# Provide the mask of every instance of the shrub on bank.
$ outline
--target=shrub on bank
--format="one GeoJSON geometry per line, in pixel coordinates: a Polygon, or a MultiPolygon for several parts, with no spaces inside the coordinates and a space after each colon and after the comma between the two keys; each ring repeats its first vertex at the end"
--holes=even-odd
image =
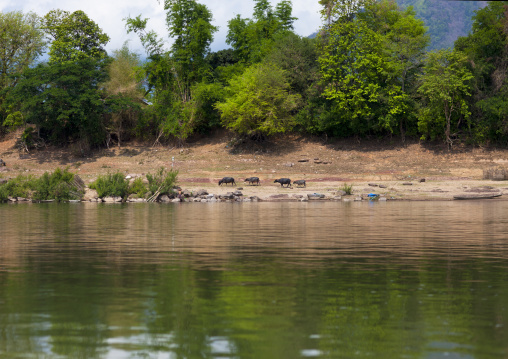
{"type": "Polygon", "coordinates": [[[115,197],[119,197],[126,198],[129,194],[129,182],[122,173],[118,172],[114,174],[101,175],[93,182],[88,187],[96,190],[99,198],[108,197],[108,196],[115,197]]]}
{"type": "Polygon", "coordinates": [[[154,175],[150,174],[150,173],[146,175],[148,182],[148,189],[153,195],[157,194],[158,195],[171,194],[174,192],[174,188],[176,184],[177,174],[178,176],[178,171],[174,170],[167,171],[162,166],[154,175]]]}
{"type": "Polygon", "coordinates": [[[129,194],[133,194],[137,196],[139,198],[143,198],[146,194],[149,191],[143,182],[142,178],[138,177],[133,181],[129,187],[129,194]]]}
{"type": "Polygon", "coordinates": [[[19,175],[15,178],[11,179],[1,186],[1,192],[2,194],[0,198],[3,201],[7,200],[8,197],[16,197],[31,198],[36,186],[36,179],[32,176],[19,175]]]}
{"type": "Polygon", "coordinates": [[[49,200],[53,199],[58,201],[75,200],[81,199],[83,193],[75,181],[75,174],[69,172],[67,168],[63,170],[58,168],[52,173],[45,172],[41,177],[34,181],[34,187],[35,191],[32,197],[35,200],[49,200]]]}

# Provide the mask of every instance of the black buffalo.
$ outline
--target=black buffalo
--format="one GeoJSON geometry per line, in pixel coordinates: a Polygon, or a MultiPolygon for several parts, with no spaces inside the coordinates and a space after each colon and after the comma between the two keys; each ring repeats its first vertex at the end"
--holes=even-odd
{"type": "Polygon", "coordinates": [[[249,182],[249,185],[251,185],[255,183],[255,184],[259,185],[260,183],[260,181],[258,177],[249,177],[244,180],[244,182],[249,182]]]}
{"type": "Polygon", "coordinates": [[[306,187],[306,181],[304,180],[297,180],[293,181],[293,184],[298,186],[299,187],[306,187]]]}
{"type": "Polygon", "coordinates": [[[288,178],[279,178],[281,179],[277,179],[273,182],[276,183],[280,183],[281,185],[282,188],[284,186],[282,185],[287,185],[288,188],[291,184],[291,180],[288,178]]]}
{"type": "Polygon", "coordinates": [[[220,180],[219,181],[219,186],[223,185],[221,184],[226,184],[231,183],[232,185],[236,185],[234,178],[230,177],[224,177],[220,180]]]}
{"type": "Polygon", "coordinates": [[[6,166],[6,164],[1,158],[0,160],[0,167],[5,166],[6,166]]]}

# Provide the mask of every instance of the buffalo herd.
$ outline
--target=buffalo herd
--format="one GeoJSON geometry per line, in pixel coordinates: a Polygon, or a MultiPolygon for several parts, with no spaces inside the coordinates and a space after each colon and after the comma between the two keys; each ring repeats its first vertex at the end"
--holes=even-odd
{"type": "MultiPolygon", "coordinates": [[[[286,184],[286,188],[290,188],[291,184],[292,183],[298,187],[306,187],[306,181],[304,180],[296,180],[292,182],[291,179],[287,178],[281,178],[274,180],[274,183],[279,183],[283,188],[286,184]]],[[[223,184],[228,185],[226,184],[236,185],[235,179],[232,177],[223,177],[218,183],[220,187],[223,184]]],[[[249,177],[244,180],[244,182],[246,182],[250,185],[260,185],[260,181],[259,177],[249,177]]]]}

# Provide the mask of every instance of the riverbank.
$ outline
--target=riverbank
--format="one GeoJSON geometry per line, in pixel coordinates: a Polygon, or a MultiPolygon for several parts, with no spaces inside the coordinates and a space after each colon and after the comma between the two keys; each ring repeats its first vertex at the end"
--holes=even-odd
{"type": "Polygon", "coordinates": [[[88,184],[96,179],[98,175],[120,172],[132,178],[145,177],[147,173],[153,173],[160,167],[173,168],[179,171],[178,184],[182,189],[194,193],[201,190],[219,197],[242,188],[242,199],[256,197],[262,200],[299,200],[315,193],[324,195],[326,199],[350,199],[369,198],[367,194],[377,194],[389,200],[451,200],[454,196],[462,194],[497,192],[505,195],[496,200],[508,198],[508,182],[502,181],[484,180],[485,172],[492,169],[503,169],[508,163],[508,151],[473,148],[458,148],[450,153],[443,147],[412,143],[404,146],[395,142],[365,141],[361,142],[346,140],[332,142],[298,136],[285,136],[264,144],[255,144],[231,148],[231,134],[223,132],[210,137],[191,141],[184,148],[174,147],[152,146],[141,143],[130,143],[125,146],[84,153],[76,145],[65,148],[47,148],[22,154],[15,148],[15,136],[11,135],[0,140],[0,158],[8,165],[0,168],[0,178],[12,178],[20,174],[32,174],[38,177],[47,171],[68,167],[70,171],[77,174],[88,184]],[[306,188],[295,186],[287,188],[272,182],[279,177],[306,181],[306,188]],[[218,186],[218,181],[225,176],[234,177],[238,186],[218,186]],[[261,186],[252,186],[242,182],[246,177],[260,177],[261,186]],[[346,185],[353,185],[353,196],[344,196],[340,191],[346,185]]]}

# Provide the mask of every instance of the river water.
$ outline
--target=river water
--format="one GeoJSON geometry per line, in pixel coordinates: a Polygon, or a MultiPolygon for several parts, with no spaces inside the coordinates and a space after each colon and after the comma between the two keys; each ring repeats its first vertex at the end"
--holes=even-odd
{"type": "Polygon", "coordinates": [[[265,359],[322,358],[508,358],[508,201],[484,201],[343,203],[339,202],[128,204],[0,204],[0,358],[246,358],[265,359]]]}

